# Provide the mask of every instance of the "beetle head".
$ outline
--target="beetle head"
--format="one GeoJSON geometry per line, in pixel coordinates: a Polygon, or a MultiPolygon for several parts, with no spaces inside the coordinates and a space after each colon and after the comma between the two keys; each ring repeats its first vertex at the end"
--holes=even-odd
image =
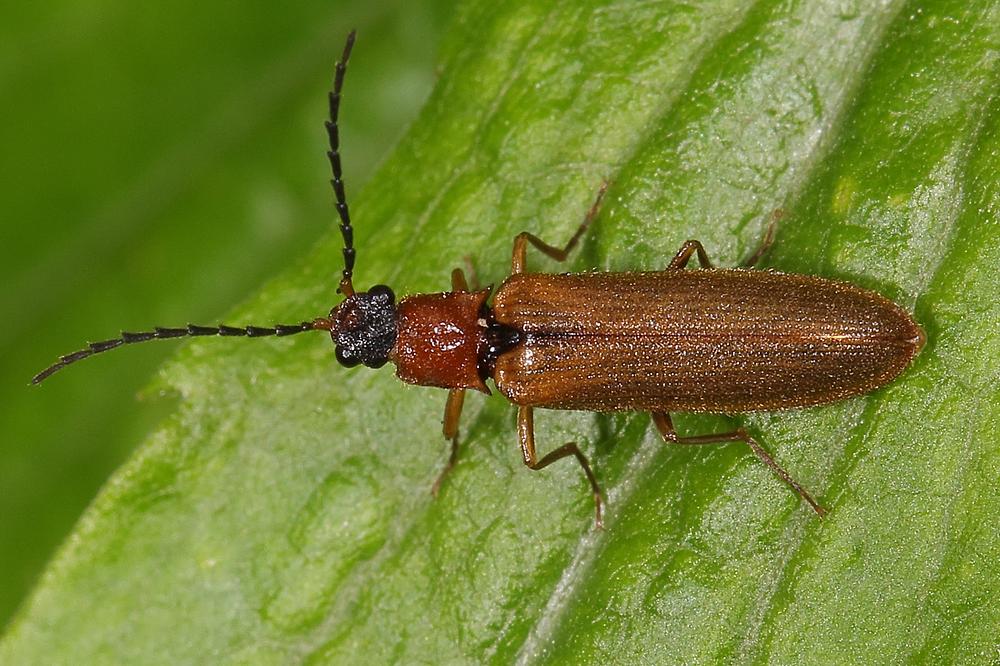
{"type": "Polygon", "coordinates": [[[336,357],[339,363],[348,368],[362,364],[371,368],[378,368],[386,363],[397,336],[397,329],[395,299],[392,290],[384,285],[376,285],[366,292],[353,293],[331,310],[328,321],[331,338],[336,346],[336,357]]]}

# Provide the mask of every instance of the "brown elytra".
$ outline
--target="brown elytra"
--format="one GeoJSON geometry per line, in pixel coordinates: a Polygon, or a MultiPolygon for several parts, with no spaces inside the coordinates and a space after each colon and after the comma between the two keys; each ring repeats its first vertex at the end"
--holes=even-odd
{"type": "Polygon", "coordinates": [[[800,275],[731,269],[727,270],[673,270],[651,273],[523,274],[511,276],[497,291],[493,304],[494,321],[522,332],[524,343],[499,357],[493,377],[500,392],[515,404],[549,408],[596,411],[665,411],[728,413],[777,410],[828,403],[872,391],[900,375],[923,344],[923,333],[906,312],[885,298],[847,283],[800,275]]]}

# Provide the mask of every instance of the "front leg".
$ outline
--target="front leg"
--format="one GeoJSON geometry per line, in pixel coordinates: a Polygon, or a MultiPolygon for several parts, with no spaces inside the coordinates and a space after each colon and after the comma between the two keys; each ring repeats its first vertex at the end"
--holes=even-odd
{"type": "MultiPolygon", "coordinates": [[[[448,395],[443,422],[443,435],[450,443],[450,450],[449,459],[444,468],[439,474],[432,487],[431,492],[436,497],[445,478],[456,465],[458,457],[459,424],[465,396],[465,389],[450,389],[448,395]]],[[[469,287],[465,275],[461,268],[456,268],[451,272],[452,292],[469,292],[469,287]]]]}
{"type": "Polygon", "coordinates": [[[575,456],[591,486],[595,504],[596,526],[599,530],[603,527],[602,494],[588,461],[574,442],[567,443],[549,453],[539,460],[537,458],[534,438],[533,421],[533,411],[532,407],[520,406],[518,413],[518,433],[524,464],[532,470],[539,470],[558,460],[571,455],[575,456]]]}
{"type": "Polygon", "coordinates": [[[448,462],[439,474],[432,487],[431,492],[436,497],[445,478],[456,465],[458,457],[459,422],[464,402],[465,389],[450,389],[448,395],[443,423],[443,433],[445,438],[449,440],[451,448],[448,462]]]}

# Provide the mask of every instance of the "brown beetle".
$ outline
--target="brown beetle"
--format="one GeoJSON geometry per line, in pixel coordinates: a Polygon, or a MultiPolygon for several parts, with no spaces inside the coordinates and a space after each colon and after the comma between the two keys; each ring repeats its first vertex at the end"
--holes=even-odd
{"type": "Polygon", "coordinates": [[[567,443],[539,458],[535,451],[533,408],[597,411],[647,411],[666,443],[695,444],[742,441],[821,515],[826,512],[742,427],[730,432],[684,437],[675,432],[668,412],[738,413],[787,409],[828,403],[869,392],[899,376],[926,341],[922,330],[904,310],[877,294],[843,282],[771,271],[749,271],[773,240],[773,223],[761,247],[738,269],[714,269],[699,241],[687,241],[663,272],[536,274],[525,272],[528,243],[555,260],[564,261],[597,214],[606,184],[566,247],[556,248],[525,232],[514,239],[511,275],[490,295],[490,289],[470,289],[461,268],[452,272],[452,292],[408,296],[396,303],[392,290],[382,284],[356,293],[352,281],[355,258],[353,234],[342,177],[337,120],[345,68],[356,36],[351,32],[336,71],[327,124],[334,189],[344,243],[344,268],[338,291],[346,297],[325,317],[292,325],[159,328],[97,343],[65,356],[32,379],[34,385],[72,362],[130,343],[186,336],[283,336],[313,330],[329,331],[341,365],[377,368],[391,360],[401,381],[449,389],[443,429],[452,446],[449,461],[432,488],[434,494],[458,457],[458,421],[467,388],[489,393],[487,379],[518,408],[518,433],[524,464],[535,471],[569,455],[576,457],[592,487],[598,527],[602,516],[601,492],[588,461],[575,443],[567,443]],[[682,270],[696,253],[702,270],[682,270]]]}

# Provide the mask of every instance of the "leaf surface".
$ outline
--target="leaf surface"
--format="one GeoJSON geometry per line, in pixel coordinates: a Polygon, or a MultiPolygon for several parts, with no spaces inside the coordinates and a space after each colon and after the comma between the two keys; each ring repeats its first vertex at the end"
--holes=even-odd
{"type": "MultiPolygon", "coordinates": [[[[434,501],[428,491],[447,454],[440,430],[443,392],[399,385],[389,369],[348,371],[336,365],[328,340],[197,341],[164,370],[161,384],[180,395],[178,409],[109,483],[54,563],[0,647],[3,662],[118,662],[329,663],[720,663],[976,662],[994,657],[998,627],[997,447],[1000,224],[1000,110],[997,97],[1000,12],[991,2],[804,2],[466,3],[444,39],[439,83],[420,117],[366,189],[352,200],[359,254],[356,284],[386,283],[402,294],[447,289],[448,270],[469,257],[484,284],[503,279],[514,234],[525,228],[554,243],[569,237],[604,179],[612,182],[603,210],[571,264],[572,269],[662,268],[686,238],[699,238],[718,265],[732,265],[754,250],[773,211],[781,210],[780,232],[767,267],[841,278],[877,290],[915,312],[930,342],[902,379],[871,395],[824,408],[740,418],[832,512],[821,522],[741,446],[668,449],[658,442],[646,415],[535,414],[540,449],[580,441],[608,494],[606,530],[594,531],[585,480],[570,462],[533,474],[519,462],[513,411],[499,396],[466,399],[460,462],[434,501]]],[[[335,233],[231,316],[232,321],[266,321],[276,312],[311,317],[332,306],[341,242],[335,233]]],[[[678,429],[691,434],[730,429],[735,419],[680,416],[678,429]]],[[[538,270],[563,270],[532,253],[529,265],[538,270]]]]}

